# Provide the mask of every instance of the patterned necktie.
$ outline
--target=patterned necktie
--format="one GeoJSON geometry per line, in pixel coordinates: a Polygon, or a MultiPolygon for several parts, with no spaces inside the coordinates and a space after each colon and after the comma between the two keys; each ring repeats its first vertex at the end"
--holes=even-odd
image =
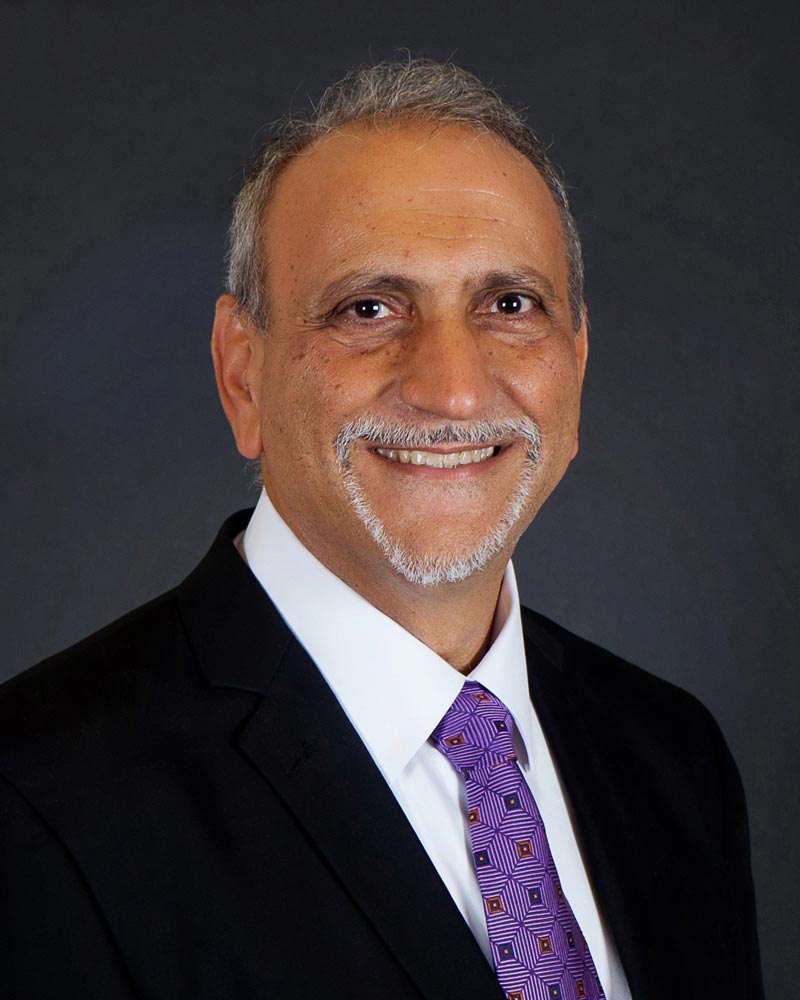
{"type": "Polygon", "coordinates": [[[474,864],[483,901],[493,960],[500,984],[508,1000],[605,1000],[589,949],[561,886],[538,807],[518,765],[512,742],[513,721],[504,704],[476,682],[468,681],[430,738],[464,779],[474,864]]]}

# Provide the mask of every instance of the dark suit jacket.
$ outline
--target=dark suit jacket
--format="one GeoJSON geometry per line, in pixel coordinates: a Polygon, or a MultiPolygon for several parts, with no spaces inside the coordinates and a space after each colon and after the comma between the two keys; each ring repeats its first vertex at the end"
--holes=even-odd
{"type": "MultiPolygon", "coordinates": [[[[245,512],[228,520],[206,558],[182,585],[79,644],[9,682],[0,689],[0,995],[11,1000],[151,998],[201,1000],[331,997],[484,1000],[502,997],[495,978],[399,807],[324,681],[230,543],[249,515],[245,512]]],[[[736,771],[715,723],[694,699],[530,612],[523,613],[531,693],[571,802],[589,870],[636,1000],[753,999],[761,996],[743,793],[736,771]]]]}

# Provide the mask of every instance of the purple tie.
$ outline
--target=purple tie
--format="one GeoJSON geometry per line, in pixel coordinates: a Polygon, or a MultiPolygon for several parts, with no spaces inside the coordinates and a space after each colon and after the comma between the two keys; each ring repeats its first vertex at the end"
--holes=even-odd
{"type": "Polygon", "coordinates": [[[588,946],[561,886],[538,807],[518,765],[512,742],[513,720],[506,706],[478,683],[468,681],[430,738],[464,779],[474,865],[482,895],[492,955],[500,986],[510,1000],[605,1000],[588,946]]]}

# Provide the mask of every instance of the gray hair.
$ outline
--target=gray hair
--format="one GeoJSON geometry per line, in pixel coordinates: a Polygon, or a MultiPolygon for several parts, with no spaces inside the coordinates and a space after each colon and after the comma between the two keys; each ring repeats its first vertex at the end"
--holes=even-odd
{"type": "Polygon", "coordinates": [[[288,116],[277,123],[246,173],[242,188],[235,199],[229,235],[228,268],[228,290],[260,329],[266,329],[268,309],[261,224],[276,180],[291,161],[320,138],[350,123],[361,122],[371,125],[409,121],[436,124],[459,124],[499,137],[527,158],[539,172],[554,200],[561,218],[568,271],[568,291],[570,314],[575,331],[580,327],[583,314],[583,264],[580,240],[560,172],[547,155],[544,145],[519,113],[473,74],[453,64],[412,58],[402,62],[388,62],[357,68],[328,88],[306,117],[288,116]]]}

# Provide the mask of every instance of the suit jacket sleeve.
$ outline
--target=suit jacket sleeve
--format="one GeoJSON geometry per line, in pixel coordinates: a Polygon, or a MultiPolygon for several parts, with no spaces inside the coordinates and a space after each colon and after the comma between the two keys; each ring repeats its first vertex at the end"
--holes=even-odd
{"type": "Polygon", "coordinates": [[[723,856],[728,882],[738,915],[742,944],[742,965],[745,978],[743,994],[756,1000],[764,997],[756,919],[756,911],[751,866],[748,819],[744,790],[738,770],[716,722],[709,716],[716,739],[718,764],[722,794],[723,822],[723,856]]]}
{"type": "Polygon", "coordinates": [[[99,911],[72,858],[42,820],[12,785],[0,777],[0,827],[3,832],[0,860],[0,977],[3,995],[16,1000],[78,1000],[131,1000],[136,997],[99,911]]]}

